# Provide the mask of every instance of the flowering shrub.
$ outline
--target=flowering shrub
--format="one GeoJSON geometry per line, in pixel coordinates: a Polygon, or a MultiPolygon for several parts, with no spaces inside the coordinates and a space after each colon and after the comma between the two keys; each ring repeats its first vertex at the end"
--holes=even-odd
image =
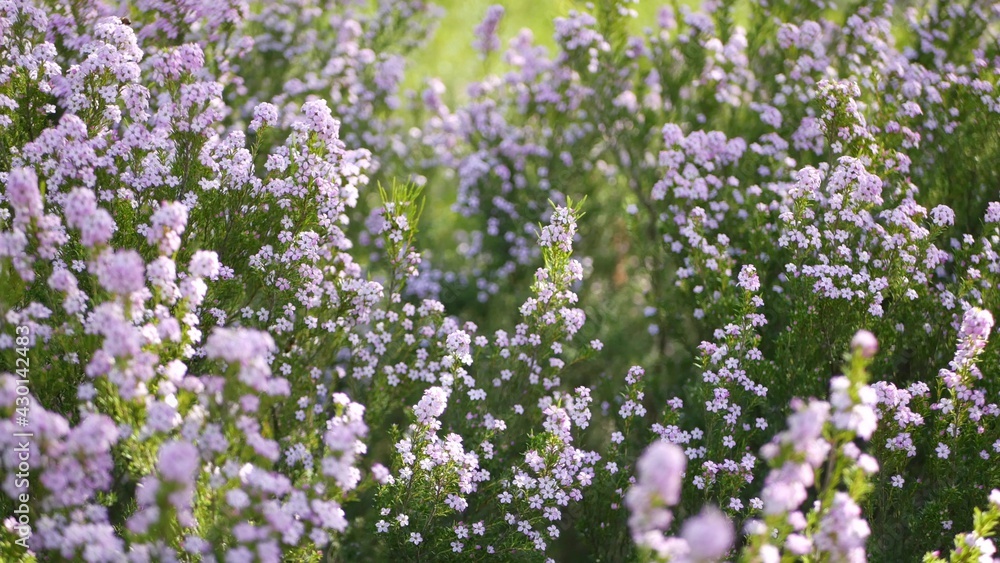
{"type": "Polygon", "coordinates": [[[504,6],[483,7],[468,62],[484,74],[457,94],[407,64],[434,31],[441,10],[418,0],[347,2],[0,0],[0,561],[672,561],[993,561],[1000,510],[1000,356],[990,340],[1000,296],[1000,93],[1000,8],[980,1],[922,4],[709,1],[699,9],[663,5],[647,22],[627,0],[603,0],[555,19],[554,50],[540,46],[529,29],[508,35],[504,6]]]}

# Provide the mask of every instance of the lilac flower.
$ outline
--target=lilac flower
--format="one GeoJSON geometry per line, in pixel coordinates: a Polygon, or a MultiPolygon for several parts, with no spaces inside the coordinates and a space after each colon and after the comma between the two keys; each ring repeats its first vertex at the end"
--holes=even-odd
{"type": "Polygon", "coordinates": [[[136,251],[129,250],[115,251],[108,249],[101,254],[97,261],[96,274],[101,285],[110,292],[123,296],[127,296],[143,288],[145,284],[145,266],[140,255],[136,251]]]}
{"type": "Polygon", "coordinates": [[[690,548],[689,556],[691,561],[718,561],[724,559],[732,546],[735,536],[732,522],[721,511],[711,508],[706,508],[698,515],[685,521],[681,529],[681,536],[687,543],[690,548]]]}
{"type": "Polygon", "coordinates": [[[667,529],[672,521],[672,514],[660,505],[672,506],[679,502],[683,475],[687,464],[687,459],[679,446],[658,440],[648,447],[639,458],[636,465],[637,481],[629,490],[625,499],[631,513],[629,525],[635,538],[642,537],[647,531],[667,529]]]}
{"type": "Polygon", "coordinates": [[[573,239],[576,232],[577,225],[572,213],[568,208],[560,207],[554,211],[549,225],[542,228],[539,243],[541,247],[556,246],[566,252],[571,252],[573,239]]]}
{"type": "Polygon", "coordinates": [[[209,336],[204,347],[206,355],[210,358],[221,359],[230,364],[239,365],[239,380],[256,391],[271,395],[287,395],[289,391],[287,379],[272,376],[268,357],[275,349],[274,339],[268,333],[245,329],[216,328],[209,336]]]}
{"type": "Polygon", "coordinates": [[[948,459],[951,452],[950,449],[946,444],[939,442],[936,449],[937,457],[943,459],[948,459]]]}
{"type": "Polygon", "coordinates": [[[1000,202],[990,202],[988,205],[985,221],[988,223],[996,223],[1000,222],[1000,202]]]}
{"type": "Polygon", "coordinates": [[[830,389],[830,404],[835,408],[831,420],[836,428],[850,430],[863,440],[868,440],[875,431],[877,424],[877,418],[873,408],[877,401],[877,395],[871,387],[864,385],[854,390],[858,397],[857,402],[850,395],[851,384],[847,377],[843,376],[831,378],[830,389]]]}
{"type": "Polygon", "coordinates": [[[476,38],[473,43],[474,48],[484,57],[500,48],[500,41],[497,33],[501,21],[505,11],[502,5],[492,5],[487,8],[487,12],[481,23],[477,25],[474,31],[476,38]]]}
{"type": "Polygon", "coordinates": [[[419,422],[426,423],[440,416],[444,411],[447,405],[448,399],[448,394],[447,390],[441,387],[431,387],[425,391],[423,396],[419,403],[414,407],[414,412],[419,422]]]}
{"type": "Polygon", "coordinates": [[[869,358],[873,357],[878,350],[878,341],[872,333],[866,330],[859,330],[852,339],[851,344],[851,348],[860,352],[864,357],[869,358]]]}
{"type": "Polygon", "coordinates": [[[165,480],[181,484],[190,484],[201,464],[199,458],[197,449],[189,443],[177,441],[168,443],[161,446],[158,467],[160,474],[165,480]]]}
{"type": "Polygon", "coordinates": [[[218,275],[220,267],[217,254],[212,251],[198,251],[192,257],[187,270],[194,276],[214,279],[218,275]]]}
{"type": "Polygon", "coordinates": [[[30,168],[17,168],[10,171],[7,176],[6,187],[6,196],[14,208],[18,222],[25,223],[42,217],[43,211],[43,203],[38,184],[38,179],[34,170],[30,168]]]}
{"type": "Polygon", "coordinates": [[[867,523],[861,516],[861,510],[848,494],[841,492],[836,492],[831,506],[820,522],[818,531],[813,538],[816,548],[822,553],[827,553],[833,560],[852,561],[860,561],[865,560],[865,543],[871,532],[867,523]]]}
{"type": "Polygon", "coordinates": [[[265,102],[257,105],[254,109],[253,114],[253,119],[249,125],[249,130],[253,131],[257,131],[263,127],[276,125],[278,121],[278,109],[273,104],[265,102]]]}
{"type": "Polygon", "coordinates": [[[930,213],[933,220],[934,224],[940,227],[946,227],[954,224],[955,214],[953,210],[947,206],[943,205],[938,205],[932,209],[930,213]]]}
{"type": "Polygon", "coordinates": [[[748,292],[757,292],[760,288],[760,282],[755,266],[747,264],[742,267],[739,276],[739,285],[748,292]]]}
{"type": "Polygon", "coordinates": [[[151,226],[147,233],[147,239],[150,244],[156,246],[162,254],[172,254],[179,250],[181,243],[180,235],[184,232],[187,223],[188,211],[185,206],[177,202],[164,202],[151,217],[151,226]]]}
{"type": "Polygon", "coordinates": [[[208,357],[221,359],[229,363],[249,363],[267,354],[276,348],[272,337],[266,333],[244,329],[216,329],[209,337],[205,345],[205,350],[208,357]]]}
{"type": "Polygon", "coordinates": [[[472,365],[472,358],[470,349],[471,339],[466,332],[459,330],[448,335],[446,342],[446,346],[450,354],[452,354],[463,363],[467,365],[472,365]]]}

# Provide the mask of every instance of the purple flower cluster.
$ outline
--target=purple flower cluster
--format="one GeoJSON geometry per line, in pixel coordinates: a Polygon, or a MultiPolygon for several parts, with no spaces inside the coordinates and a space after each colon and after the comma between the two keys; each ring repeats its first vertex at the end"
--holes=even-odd
{"type": "Polygon", "coordinates": [[[992,561],[1000,492],[992,491],[989,508],[966,514],[999,479],[1000,407],[993,313],[1000,305],[1000,204],[997,200],[1000,53],[994,38],[1000,11],[982,2],[841,7],[776,0],[747,10],[739,1],[664,8],[640,31],[630,2],[604,3],[554,19],[552,49],[523,29],[503,44],[504,6],[486,7],[472,43],[486,75],[450,94],[445,79],[405,75],[441,12],[422,0],[257,2],[5,0],[0,9],[0,507],[31,506],[31,525],[7,514],[0,530],[0,559],[111,561],[501,560],[556,561],[585,554],[600,560],[888,560],[916,556],[943,562],[943,529],[959,528],[953,557],[992,561]]]}

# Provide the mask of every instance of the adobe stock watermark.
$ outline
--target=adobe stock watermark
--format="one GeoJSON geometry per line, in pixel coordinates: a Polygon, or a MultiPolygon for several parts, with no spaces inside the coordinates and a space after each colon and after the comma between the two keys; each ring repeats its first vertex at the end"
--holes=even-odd
{"type": "Polygon", "coordinates": [[[12,432],[16,445],[12,454],[16,456],[17,462],[14,478],[14,487],[18,491],[13,516],[15,521],[14,529],[19,537],[14,542],[27,550],[32,533],[30,501],[30,486],[29,477],[31,469],[31,441],[34,432],[27,430],[29,426],[31,404],[29,395],[30,371],[30,330],[28,326],[23,325],[16,328],[15,350],[16,358],[15,362],[16,384],[15,414],[14,418],[17,426],[24,430],[12,432]]]}

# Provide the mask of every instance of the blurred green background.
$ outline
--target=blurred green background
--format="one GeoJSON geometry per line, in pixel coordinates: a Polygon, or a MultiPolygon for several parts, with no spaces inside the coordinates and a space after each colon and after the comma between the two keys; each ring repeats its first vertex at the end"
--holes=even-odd
{"type": "Polygon", "coordinates": [[[531,28],[537,44],[553,47],[554,18],[567,13],[575,4],[569,0],[505,0],[500,2],[485,0],[434,0],[445,12],[437,30],[426,46],[413,54],[411,71],[407,73],[407,87],[418,87],[426,78],[439,77],[448,89],[448,99],[464,90],[463,85],[482,77],[486,72],[499,66],[496,54],[486,60],[481,60],[473,48],[474,30],[486,13],[488,7],[494,4],[501,4],[506,10],[500,27],[501,49],[505,48],[509,39],[515,36],[521,28],[531,28]]]}
{"type": "MultiPolygon", "coordinates": [[[[495,53],[483,61],[473,49],[474,29],[482,20],[489,6],[499,4],[506,9],[500,28],[501,52],[506,49],[508,42],[524,28],[531,29],[536,44],[547,47],[551,56],[554,52],[554,18],[567,15],[571,10],[583,11],[588,3],[578,0],[433,0],[445,13],[436,32],[425,47],[412,54],[404,88],[419,89],[427,78],[439,77],[448,89],[445,99],[451,102],[464,96],[465,85],[489,73],[501,71],[500,54],[495,53]]],[[[654,26],[656,13],[664,5],[674,5],[671,0],[632,3],[639,16],[632,22],[635,31],[654,26]]],[[[697,1],[687,0],[680,4],[695,5],[697,1]]]]}

